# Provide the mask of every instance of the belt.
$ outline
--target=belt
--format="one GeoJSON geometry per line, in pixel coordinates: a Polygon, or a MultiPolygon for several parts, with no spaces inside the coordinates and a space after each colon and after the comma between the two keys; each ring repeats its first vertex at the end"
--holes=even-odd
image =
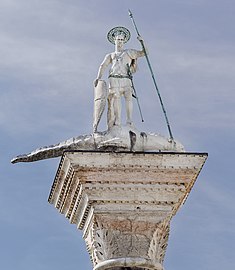
{"type": "Polygon", "coordinates": [[[110,73],[109,78],[113,77],[111,78],[126,78],[131,79],[131,77],[127,75],[111,74],[110,73]]]}

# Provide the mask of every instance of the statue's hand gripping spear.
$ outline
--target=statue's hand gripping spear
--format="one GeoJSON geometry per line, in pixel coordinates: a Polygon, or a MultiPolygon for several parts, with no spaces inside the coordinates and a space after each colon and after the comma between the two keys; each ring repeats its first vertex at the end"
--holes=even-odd
{"type": "Polygon", "coordinates": [[[145,55],[145,57],[147,61],[148,66],[150,70],[150,71],[153,81],[157,94],[159,98],[160,103],[164,114],[167,125],[168,131],[169,131],[170,139],[170,140],[174,141],[170,126],[166,112],[161,96],[156,82],[152,68],[150,62],[145,46],[137,27],[132,13],[129,9],[129,15],[131,19],[137,34],[137,37],[140,42],[145,55]]]}

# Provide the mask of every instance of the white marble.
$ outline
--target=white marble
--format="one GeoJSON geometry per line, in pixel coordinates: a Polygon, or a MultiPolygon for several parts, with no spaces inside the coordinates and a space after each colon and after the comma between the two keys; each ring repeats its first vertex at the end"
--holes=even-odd
{"type": "Polygon", "coordinates": [[[128,125],[124,126],[114,126],[108,131],[75,137],[59,143],[58,144],[42,147],[39,148],[27,154],[20,155],[12,159],[11,163],[26,162],[31,162],[39,160],[51,158],[58,157],[62,155],[64,151],[73,150],[83,150],[104,151],[102,150],[111,151],[144,151],[142,152],[151,151],[164,151],[183,152],[185,151],[183,146],[180,142],[176,141],[172,141],[158,134],[141,132],[136,129],[133,125],[128,125]]]}
{"type": "MultiPolygon", "coordinates": [[[[107,120],[108,130],[114,126],[121,126],[121,99],[122,95],[125,99],[126,109],[126,124],[132,124],[133,98],[134,92],[132,79],[132,75],[137,69],[137,59],[145,55],[145,50],[124,49],[125,37],[125,33],[118,26],[115,32],[115,28],[111,30],[113,34],[113,39],[115,46],[115,51],[106,55],[98,70],[97,78],[95,79],[94,84],[96,89],[98,84],[108,66],[110,66],[109,73],[108,96],[108,111],[107,120]]],[[[138,37],[139,41],[143,42],[143,38],[138,37]]]]}
{"type": "Polygon", "coordinates": [[[56,207],[71,223],[76,225],[78,229],[83,230],[83,234],[92,263],[95,270],[115,269],[119,270],[123,267],[163,270],[163,263],[168,241],[171,219],[185,202],[208,155],[201,153],[159,153],[113,152],[86,152],[85,151],[64,153],[52,187],[48,201],[56,207]]]}

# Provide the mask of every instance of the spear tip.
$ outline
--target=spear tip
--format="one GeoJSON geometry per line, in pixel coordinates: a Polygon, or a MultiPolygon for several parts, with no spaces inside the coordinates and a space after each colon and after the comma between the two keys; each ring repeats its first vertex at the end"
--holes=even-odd
{"type": "Polygon", "coordinates": [[[132,17],[133,16],[131,10],[129,8],[128,12],[130,17],[132,17]]]}

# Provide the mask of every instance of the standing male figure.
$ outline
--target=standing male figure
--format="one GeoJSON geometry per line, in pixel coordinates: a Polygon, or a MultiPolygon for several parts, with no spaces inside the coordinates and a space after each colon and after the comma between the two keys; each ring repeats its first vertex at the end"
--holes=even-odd
{"type": "MultiPolygon", "coordinates": [[[[132,125],[132,108],[133,106],[132,101],[133,89],[131,79],[131,73],[135,73],[137,66],[137,58],[144,56],[145,54],[144,50],[124,49],[124,45],[130,38],[130,34],[129,30],[124,27],[115,27],[109,31],[107,37],[109,41],[115,45],[115,51],[106,55],[103,61],[100,66],[97,77],[94,82],[95,88],[102,77],[107,67],[111,64],[111,67],[109,71],[109,82],[108,105],[108,113],[107,120],[109,129],[114,126],[121,126],[121,96],[123,95],[125,99],[127,124],[132,125]]],[[[137,37],[139,41],[143,41],[141,37],[137,37]]]]}

